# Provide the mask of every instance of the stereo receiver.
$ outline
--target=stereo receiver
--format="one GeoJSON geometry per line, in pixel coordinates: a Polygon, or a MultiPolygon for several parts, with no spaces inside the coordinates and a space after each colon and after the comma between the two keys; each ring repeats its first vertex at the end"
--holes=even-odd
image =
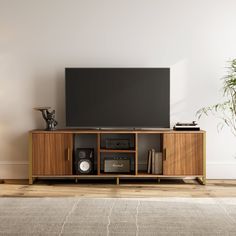
{"type": "Polygon", "coordinates": [[[104,160],[104,172],[107,173],[129,173],[131,172],[130,163],[130,158],[126,157],[105,157],[104,160]]]}

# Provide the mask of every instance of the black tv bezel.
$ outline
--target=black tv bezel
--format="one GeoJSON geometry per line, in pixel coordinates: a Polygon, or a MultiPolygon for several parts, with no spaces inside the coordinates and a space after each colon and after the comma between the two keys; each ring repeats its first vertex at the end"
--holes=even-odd
{"type": "Polygon", "coordinates": [[[143,130],[148,129],[159,130],[170,129],[170,68],[168,67],[65,67],[65,117],[66,128],[69,129],[98,129],[113,130],[115,129],[120,130],[138,130],[142,129],[143,130]],[[169,115],[168,120],[168,126],[154,126],[156,127],[150,126],[104,126],[69,126],[67,120],[67,99],[66,76],[66,71],[70,69],[163,69],[168,70],[169,75],[168,80],[169,87],[168,106],[168,111],[169,115]]]}

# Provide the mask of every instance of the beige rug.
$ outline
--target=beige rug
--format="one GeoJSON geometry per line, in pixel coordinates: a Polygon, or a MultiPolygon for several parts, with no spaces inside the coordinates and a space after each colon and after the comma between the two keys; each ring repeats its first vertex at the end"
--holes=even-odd
{"type": "Polygon", "coordinates": [[[169,198],[139,199],[113,199],[57,198],[0,198],[0,235],[84,235],[90,236],[101,235],[110,235],[114,236],[123,235],[127,236],[136,235],[142,236],[161,235],[183,235],[187,236],[192,235],[210,235],[214,236],[219,235],[236,235],[236,198],[169,198]]]}

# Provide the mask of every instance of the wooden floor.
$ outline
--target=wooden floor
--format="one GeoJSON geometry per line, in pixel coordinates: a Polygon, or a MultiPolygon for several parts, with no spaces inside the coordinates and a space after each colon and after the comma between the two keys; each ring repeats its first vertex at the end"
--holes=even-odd
{"type": "Polygon", "coordinates": [[[194,180],[162,180],[161,183],[143,181],[135,182],[122,181],[120,185],[117,185],[110,181],[105,181],[101,182],[95,181],[93,183],[84,181],[76,184],[72,181],[39,181],[32,185],[28,185],[28,182],[23,180],[13,181],[8,180],[0,182],[0,197],[84,197],[107,198],[134,198],[171,197],[236,197],[236,180],[208,180],[206,185],[201,185],[194,180]]]}

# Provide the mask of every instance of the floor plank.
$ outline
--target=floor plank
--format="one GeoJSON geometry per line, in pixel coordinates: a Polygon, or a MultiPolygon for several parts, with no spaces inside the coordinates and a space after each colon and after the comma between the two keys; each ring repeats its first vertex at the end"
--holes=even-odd
{"type": "Polygon", "coordinates": [[[121,185],[114,185],[115,182],[107,181],[95,181],[91,183],[91,181],[80,181],[76,184],[72,181],[53,180],[49,181],[39,181],[32,185],[28,185],[28,181],[21,180],[15,181],[5,180],[0,186],[0,197],[80,197],[111,198],[141,198],[164,197],[236,197],[236,180],[208,180],[205,186],[199,184],[194,180],[163,180],[159,183],[152,181],[140,181],[136,182],[132,181],[121,181],[121,185]]]}

